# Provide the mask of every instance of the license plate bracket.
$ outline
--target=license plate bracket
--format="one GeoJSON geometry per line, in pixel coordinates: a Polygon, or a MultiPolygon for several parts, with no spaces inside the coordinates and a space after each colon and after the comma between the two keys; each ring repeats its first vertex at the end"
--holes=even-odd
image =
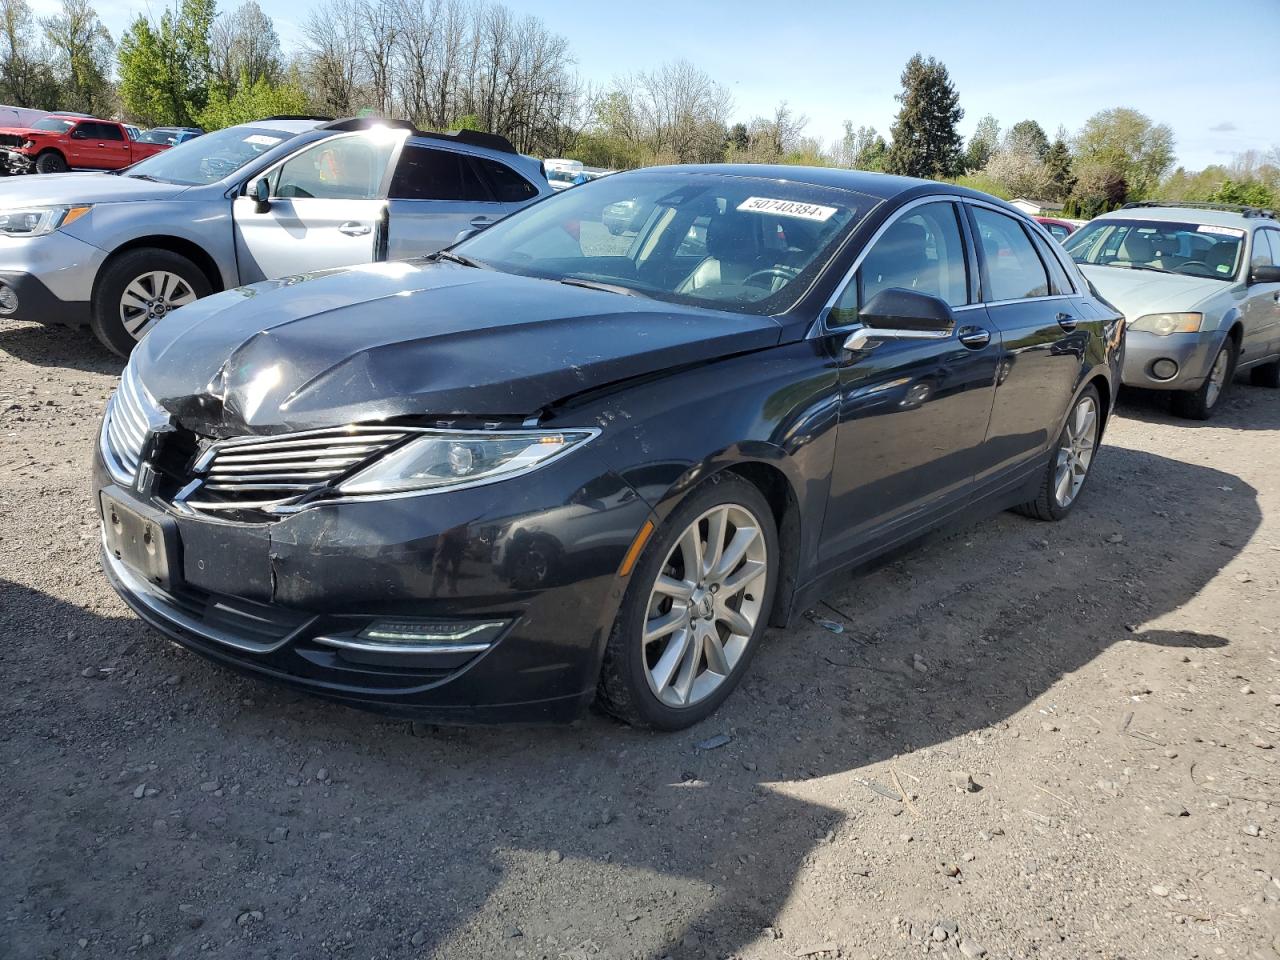
{"type": "Polygon", "coordinates": [[[178,561],[179,540],[176,524],[159,512],[136,504],[127,504],[103,490],[99,496],[106,549],[119,561],[149,582],[167,591],[173,586],[174,571],[181,570],[178,561]]]}

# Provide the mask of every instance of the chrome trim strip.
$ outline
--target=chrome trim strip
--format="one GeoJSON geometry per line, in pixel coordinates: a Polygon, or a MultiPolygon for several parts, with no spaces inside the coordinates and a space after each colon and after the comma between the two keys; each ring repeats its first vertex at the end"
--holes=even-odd
{"type": "Polygon", "coordinates": [[[313,642],[350,650],[369,653],[395,653],[417,655],[465,654],[478,654],[488,650],[494,645],[490,643],[414,645],[363,641],[340,637],[319,636],[312,638],[313,642]]]}

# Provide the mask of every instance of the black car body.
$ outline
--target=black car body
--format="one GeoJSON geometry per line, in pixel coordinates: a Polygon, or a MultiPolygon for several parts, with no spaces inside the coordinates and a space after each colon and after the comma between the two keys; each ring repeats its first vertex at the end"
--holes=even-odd
{"type": "MultiPolygon", "coordinates": [[[[688,277],[670,293],[640,296],[595,274],[557,283],[550,258],[533,275],[486,267],[501,225],[455,247],[456,257],[383,264],[260,283],[200,301],[159,322],[134,352],[105,420],[94,473],[104,516],[104,567],[120,595],[151,625],[212,659],[355,705],[443,721],[571,720],[597,695],[636,559],[686,500],[720,477],[752,485],[772,515],[768,621],[780,626],[819,597],[832,577],[947,522],[1033,501],[1063,455],[1064,424],[1082,395],[1099,398],[1098,437],[1119,378],[1124,320],[1094,294],[1044,230],[1011,206],[960,187],[850,171],[720,166],[671,168],[615,175],[547,200],[504,222],[535,227],[592,199],[615,221],[630,188],[673,204],[728,183],[739,193],[705,206],[672,256],[694,243],[724,248],[732,228],[791,257],[804,236],[825,244],[804,266],[770,266],[748,273],[729,310],[692,299],[688,277]],[[531,430],[564,431],[548,442],[573,445],[525,473],[427,491],[337,496],[334,487],[427,432],[471,467],[471,454],[448,438],[531,430]],[[1046,283],[1020,298],[992,296],[1021,255],[1034,248],[1046,283]],[[434,632],[431,649],[369,641],[404,621],[434,632]],[[948,243],[947,283],[955,307],[919,293],[917,277],[936,276],[948,243]],[[862,300],[873,257],[882,298],[862,300]],[[783,213],[764,222],[740,212],[751,204],[783,213]],[[873,302],[900,315],[893,324],[870,314],[873,302]],[[313,458],[285,471],[299,449],[313,458]]],[[[702,271],[714,252],[697,247],[687,257],[702,271]]],[[[729,289],[722,255],[714,290],[729,289]]],[[[564,227],[581,244],[581,221],[564,227]]],[[[641,225],[631,246],[648,244],[641,225]]]]}

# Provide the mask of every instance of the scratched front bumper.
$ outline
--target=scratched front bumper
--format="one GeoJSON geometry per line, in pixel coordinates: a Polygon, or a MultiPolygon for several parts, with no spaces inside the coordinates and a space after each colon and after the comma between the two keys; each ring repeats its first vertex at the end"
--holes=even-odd
{"type": "Polygon", "coordinates": [[[230,667],[363,708],[445,722],[566,721],[576,716],[594,695],[603,648],[625,586],[616,573],[626,549],[651,512],[630,487],[586,456],[568,457],[525,479],[518,491],[503,483],[453,493],[316,507],[271,523],[231,523],[182,515],[166,505],[113,485],[100,460],[95,463],[96,488],[163,513],[177,527],[180,555],[171,564],[173,581],[166,590],[145,582],[104,552],[103,568],[113,587],[143,620],[186,647],[230,667]],[[503,619],[510,625],[491,648],[481,654],[374,665],[316,641],[316,637],[356,632],[379,618],[503,619]]]}

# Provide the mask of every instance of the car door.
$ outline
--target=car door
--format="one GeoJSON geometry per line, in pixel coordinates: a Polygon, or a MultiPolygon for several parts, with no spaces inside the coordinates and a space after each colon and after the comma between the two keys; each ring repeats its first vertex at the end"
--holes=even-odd
{"type": "Polygon", "coordinates": [[[94,125],[100,138],[96,143],[99,154],[101,167],[105,169],[118,169],[128,166],[132,161],[130,141],[123,126],[113,123],[101,122],[94,125]]]}
{"type": "Polygon", "coordinates": [[[839,426],[821,549],[823,561],[831,565],[846,562],[877,546],[906,537],[960,503],[971,489],[978,452],[987,434],[1000,344],[977,301],[976,267],[958,205],[947,199],[927,199],[908,206],[884,227],[869,246],[850,282],[836,298],[825,324],[840,337],[858,326],[858,313],[878,292],[899,287],[939,297],[953,308],[957,328],[940,339],[883,339],[872,336],[865,349],[839,352],[839,426]]]}
{"type": "Polygon", "coordinates": [[[1086,315],[1073,282],[1054,250],[1020,218],[979,202],[967,202],[966,206],[979,254],[985,312],[999,333],[1002,343],[995,401],[978,472],[979,484],[1019,472],[1039,459],[1056,439],[1080,375],[1089,338],[1088,325],[1097,319],[1086,315]]]}
{"type": "Polygon", "coordinates": [[[67,133],[71,143],[67,158],[69,167],[73,169],[101,169],[105,167],[106,159],[105,144],[99,134],[98,123],[90,121],[79,122],[67,133]]]}
{"type": "Polygon", "coordinates": [[[251,178],[233,202],[233,220],[239,276],[245,282],[373,261],[383,240],[387,178],[390,162],[404,138],[363,132],[331,137],[305,147],[261,175],[251,178]],[[252,196],[257,183],[265,179],[269,198],[264,205],[252,196]]]}
{"type": "Polygon", "coordinates": [[[492,225],[512,208],[497,202],[489,185],[482,177],[474,158],[462,152],[411,142],[406,144],[398,159],[388,194],[389,227],[388,234],[388,259],[400,259],[433,253],[454,242],[459,233],[492,225]]]}
{"type": "Polygon", "coordinates": [[[1260,228],[1254,232],[1250,254],[1245,301],[1241,309],[1244,326],[1241,361],[1247,362],[1260,359],[1280,352],[1280,283],[1252,283],[1252,271],[1257,266],[1280,266],[1280,229],[1260,228]]]}

